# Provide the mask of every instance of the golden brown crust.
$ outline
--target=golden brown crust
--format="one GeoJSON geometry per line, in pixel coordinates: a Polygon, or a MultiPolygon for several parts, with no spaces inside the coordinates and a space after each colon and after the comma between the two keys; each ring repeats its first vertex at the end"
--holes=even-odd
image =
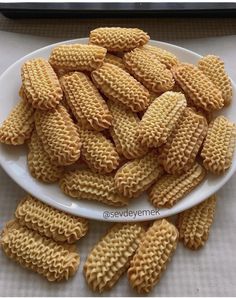
{"type": "Polygon", "coordinates": [[[120,68],[114,65],[108,63],[104,63],[103,66],[92,72],[91,76],[95,84],[101,91],[106,97],[116,102],[117,101],[122,103],[129,108],[134,112],[142,111],[148,106],[149,102],[149,94],[148,90],[144,87],[128,73],[120,68]]]}
{"type": "Polygon", "coordinates": [[[120,52],[129,51],[137,47],[139,47],[147,43],[150,38],[148,34],[141,30],[136,28],[130,28],[110,27],[101,27],[91,31],[89,38],[89,44],[95,44],[101,46],[105,48],[111,52],[120,52]]]}
{"type": "Polygon", "coordinates": [[[124,70],[126,70],[126,68],[123,62],[122,58],[112,54],[108,53],[107,53],[104,60],[104,63],[109,63],[117,66],[124,70]]]}
{"type": "Polygon", "coordinates": [[[51,66],[46,59],[42,58],[37,58],[35,59],[29,60],[24,63],[21,70],[22,83],[23,89],[26,95],[27,100],[31,103],[33,107],[38,109],[45,110],[52,109],[56,107],[62,99],[63,95],[58,79],[54,71],[51,66]]]}
{"type": "Polygon", "coordinates": [[[180,239],[187,248],[194,250],[198,249],[205,245],[206,241],[208,240],[210,228],[213,222],[216,206],[216,196],[214,195],[209,198],[203,202],[199,204],[194,207],[183,212],[178,215],[177,226],[179,231],[180,239]]]}
{"type": "Polygon", "coordinates": [[[163,272],[166,270],[166,267],[172,256],[176,248],[178,241],[178,231],[175,226],[170,223],[167,220],[163,219],[154,222],[154,223],[148,230],[144,236],[143,240],[139,246],[130,264],[130,268],[128,270],[128,278],[131,285],[139,294],[146,294],[150,292],[159,281],[163,272]]]}
{"type": "Polygon", "coordinates": [[[130,261],[138,246],[144,234],[144,230],[139,223],[130,224],[115,224],[99,242],[95,246],[89,254],[85,263],[84,268],[84,272],[85,278],[88,284],[92,290],[101,293],[112,288],[118,280],[122,274],[126,271],[129,265],[130,261]]]}

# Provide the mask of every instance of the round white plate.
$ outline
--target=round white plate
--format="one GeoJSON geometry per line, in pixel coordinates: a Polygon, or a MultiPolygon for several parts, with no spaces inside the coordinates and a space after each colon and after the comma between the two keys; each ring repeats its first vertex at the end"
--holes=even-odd
{"type": "MultiPolygon", "coordinates": [[[[61,192],[57,184],[47,185],[36,180],[29,173],[26,160],[27,152],[26,146],[11,146],[0,144],[0,163],[3,168],[13,180],[29,193],[46,203],[59,209],[72,214],[98,220],[117,221],[131,221],[152,220],[157,218],[166,217],[178,213],[195,205],[201,202],[221,188],[230,178],[236,170],[236,155],[235,153],[232,167],[223,175],[218,177],[210,175],[193,191],[170,209],[155,209],[148,201],[145,193],[137,199],[132,201],[128,207],[124,208],[114,208],[95,202],[73,199],[66,196],[61,192]]],[[[44,47],[25,56],[12,65],[4,72],[0,78],[0,125],[19,99],[18,92],[21,84],[20,71],[21,66],[26,60],[38,57],[43,57],[47,58],[54,47],[59,44],[82,43],[87,43],[89,39],[83,38],[62,42],[44,47]]],[[[150,41],[150,44],[163,48],[173,53],[182,61],[195,64],[201,56],[189,50],[166,43],[155,41],[150,41]]],[[[230,107],[224,109],[220,112],[236,123],[236,109],[235,86],[233,83],[233,88],[234,100],[230,107]]]]}

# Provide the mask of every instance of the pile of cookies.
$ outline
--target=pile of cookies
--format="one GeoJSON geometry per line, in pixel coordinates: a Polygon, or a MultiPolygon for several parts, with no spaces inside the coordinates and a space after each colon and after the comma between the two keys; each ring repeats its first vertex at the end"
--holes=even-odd
{"type": "Polygon", "coordinates": [[[157,208],[165,207],[170,208],[200,183],[209,172],[217,175],[222,174],[231,166],[236,138],[236,126],[223,116],[214,117],[214,112],[219,110],[230,104],[232,99],[232,84],[219,57],[210,55],[200,59],[197,66],[179,61],[175,55],[167,51],[148,44],[149,36],[140,29],[118,28],[99,28],[90,32],[89,44],[71,44],[59,45],[53,49],[48,60],[44,58],[37,58],[25,62],[21,68],[22,85],[20,89],[20,101],[0,128],[0,142],[13,145],[28,144],[28,168],[34,178],[47,183],[59,182],[61,190],[68,196],[79,199],[94,200],[117,207],[127,205],[131,199],[138,197],[142,192],[147,191],[150,202],[157,208]]]}
{"type": "MultiPolygon", "coordinates": [[[[122,275],[127,271],[127,276],[131,287],[140,294],[148,294],[159,281],[176,249],[179,239],[188,248],[194,250],[201,248],[207,240],[215,211],[217,197],[213,196],[200,204],[179,214],[176,222],[172,223],[170,219],[162,219],[147,223],[122,223],[114,224],[90,251],[83,266],[84,277],[89,287],[95,292],[101,293],[112,289],[122,275]]],[[[66,214],[42,203],[28,194],[19,203],[15,212],[15,218],[6,224],[1,234],[0,243],[1,247],[7,256],[24,267],[38,273],[51,282],[67,280],[77,272],[80,264],[80,256],[75,244],[80,238],[86,236],[88,229],[88,220],[66,214]]]]}

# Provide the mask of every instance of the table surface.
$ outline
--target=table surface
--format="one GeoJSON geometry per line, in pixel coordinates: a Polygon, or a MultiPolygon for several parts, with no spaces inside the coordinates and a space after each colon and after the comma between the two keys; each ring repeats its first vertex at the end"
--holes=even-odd
{"type": "MultiPolygon", "coordinates": [[[[236,209],[235,193],[236,189],[235,176],[217,193],[218,201],[215,219],[207,245],[202,249],[196,252],[189,251],[179,244],[175,254],[160,282],[149,296],[236,296],[236,256],[235,252],[236,240],[235,232],[236,226],[236,218],[234,213],[236,209]]],[[[77,275],[67,282],[59,283],[49,283],[38,275],[25,270],[5,257],[0,250],[0,296],[64,296],[68,297],[75,296],[99,296],[90,291],[85,282],[82,272],[83,264],[89,251],[109,226],[109,223],[91,221],[88,236],[77,243],[81,258],[81,264],[77,275]]],[[[205,20],[205,31],[203,35],[204,25],[194,18],[193,22],[180,20],[181,25],[174,31],[174,20],[169,24],[165,19],[162,23],[158,20],[146,20],[144,28],[151,34],[152,39],[166,40],[195,51],[202,55],[212,53],[221,56],[225,62],[228,71],[232,78],[236,81],[235,53],[236,35],[226,36],[219,36],[225,35],[236,34],[236,22],[232,20],[221,20],[221,34],[219,32],[219,22],[211,20],[205,20]],[[166,25],[162,32],[161,39],[155,32],[161,32],[160,27],[156,29],[156,24],[166,25]],[[190,25],[176,35],[176,30],[182,28],[184,23],[190,25]],[[195,37],[206,37],[201,39],[195,37]],[[218,36],[213,38],[209,36],[218,36]]],[[[34,50],[54,42],[75,37],[74,33],[79,30],[72,21],[65,22],[65,30],[60,33],[63,26],[61,22],[57,21],[60,26],[56,26],[56,21],[52,20],[48,20],[40,26],[39,21],[21,20],[16,22],[0,17],[0,40],[0,74],[17,59],[34,50]],[[30,29],[25,24],[32,25],[30,29]],[[69,31],[72,25],[74,31],[69,31]],[[21,34],[26,33],[31,35],[21,34]]],[[[12,218],[17,204],[25,193],[0,169],[0,228],[2,228],[5,222],[12,218]]],[[[125,274],[110,292],[106,292],[103,296],[136,296],[135,292],[131,289],[125,274]]],[[[84,31],[75,36],[84,37],[91,28],[103,25],[113,25],[111,21],[107,20],[102,23],[97,19],[90,21],[86,20],[82,21],[84,31]],[[89,24],[88,28],[84,24],[89,24]]],[[[142,27],[142,22],[138,19],[131,21],[130,26],[137,26],[142,27]]],[[[116,20],[114,24],[125,24],[116,20]]]]}

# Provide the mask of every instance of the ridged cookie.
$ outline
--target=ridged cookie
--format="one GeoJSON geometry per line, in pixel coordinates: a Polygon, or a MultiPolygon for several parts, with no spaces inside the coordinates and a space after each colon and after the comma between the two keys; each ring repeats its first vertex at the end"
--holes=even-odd
{"type": "Polygon", "coordinates": [[[67,195],[74,198],[78,199],[93,200],[101,202],[105,204],[118,207],[120,206],[124,206],[128,204],[128,199],[116,191],[114,179],[111,175],[104,175],[95,173],[88,170],[74,170],[76,171],[71,171],[65,174],[63,178],[61,179],[60,184],[61,190],[67,195]]]}
{"type": "Polygon", "coordinates": [[[162,175],[163,171],[159,164],[157,152],[153,151],[141,158],[130,161],[123,165],[117,172],[114,179],[116,187],[119,192],[126,197],[131,198],[136,197],[146,190],[154,183],[156,179],[162,175]]]}
{"type": "Polygon", "coordinates": [[[94,171],[100,173],[105,173],[103,174],[109,173],[116,169],[119,165],[120,158],[112,142],[103,135],[102,133],[93,131],[86,130],[78,127],[81,138],[82,145],[81,150],[81,155],[82,159],[86,162],[89,168],[94,171]]]}
{"type": "Polygon", "coordinates": [[[236,125],[228,120],[225,116],[219,116],[210,123],[207,135],[202,148],[201,155],[203,159],[203,164],[206,169],[213,173],[218,175],[223,173],[231,166],[235,147],[236,137],[236,125]]]}
{"type": "Polygon", "coordinates": [[[178,215],[177,225],[179,232],[180,239],[187,248],[194,250],[198,249],[205,245],[206,241],[208,240],[210,228],[213,222],[216,206],[216,196],[214,195],[209,198],[203,202],[199,204],[194,207],[183,212],[178,215]]]}
{"type": "Polygon", "coordinates": [[[214,55],[207,55],[199,60],[198,64],[198,68],[207,76],[222,93],[222,96],[224,100],[224,105],[228,105],[231,103],[232,99],[233,92],[232,89],[232,84],[229,77],[226,72],[224,66],[224,62],[218,57],[214,55]]]}
{"type": "Polygon", "coordinates": [[[92,71],[101,66],[103,62],[107,52],[105,48],[97,46],[92,45],[78,44],[70,44],[68,45],[62,45],[58,46],[53,49],[49,58],[49,63],[56,69],[65,69],[71,71],[92,71]]]}
{"type": "Polygon", "coordinates": [[[147,89],[143,86],[134,78],[128,73],[119,67],[108,63],[104,63],[103,66],[92,72],[91,76],[95,84],[107,98],[116,101],[123,103],[126,107],[130,108],[133,112],[137,112],[146,109],[149,103],[149,93],[147,89]]]}
{"type": "Polygon", "coordinates": [[[25,227],[20,226],[18,222],[13,220],[6,224],[1,236],[1,246],[6,255],[11,259],[18,263],[22,266],[44,276],[49,281],[58,281],[67,280],[75,274],[78,269],[80,261],[80,256],[76,251],[76,247],[73,245],[63,244],[59,244],[52,240],[42,236],[34,231],[30,230],[25,227]]]}
{"type": "Polygon", "coordinates": [[[149,200],[155,208],[170,208],[190,192],[201,183],[205,176],[206,172],[202,166],[196,163],[188,170],[188,171],[180,175],[174,175],[166,174],[161,177],[153,186],[149,192],[148,197],[149,195],[149,200]]]}
{"type": "Polygon", "coordinates": [[[105,101],[100,94],[96,88],[92,83],[87,75],[83,73],[79,72],[73,72],[73,73],[63,76],[60,80],[63,89],[65,94],[66,100],[72,112],[79,124],[81,126],[88,129],[102,130],[107,128],[111,125],[112,117],[109,111],[105,101]]]}
{"type": "Polygon", "coordinates": [[[172,73],[173,71],[174,78],[184,91],[188,97],[190,97],[196,107],[200,107],[209,112],[221,109],[224,105],[224,100],[221,92],[203,72],[195,66],[187,63],[182,63],[172,68],[172,73]]]}
{"type": "Polygon", "coordinates": [[[32,105],[33,107],[38,109],[45,110],[52,109],[56,107],[62,99],[63,95],[57,76],[53,69],[46,59],[42,58],[34,58],[36,59],[29,60],[24,63],[21,70],[22,83],[23,89],[26,95],[27,99],[32,105]]]}
{"type": "Polygon", "coordinates": [[[154,58],[146,51],[141,48],[136,48],[130,52],[126,53],[123,58],[124,63],[129,72],[140,82],[150,91],[155,92],[164,92],[172,89],[175,83],[171,71],[167,69],[165,65],[161,63],[158,59],[154,58]]]}
{"type": "Polygon", "coordinates": [[[57,181],[62,177],[63,173],[63,167],[59,166],[56,165],[52,163],[50,157],[46,151],[44,149],[42,142],[38,136],[36,130],[34,130],[28,143],[29,152],[28,153],[28,167],[31,175],[35,178],[46,183],[52,183],[57,181]]]}
{"type": "Polygon", "coordinates": [[[159,97],[154,100],[148,108],[141,120],[138,131],[138,138],[144,146],[153,147],[157,147],[165,143],[170,135],[172,131],[175,127],[185,108],[187,104],[184,94],[176,92],[167,91],[159,97]]]}
{"type": "Polygon", "coordinates": [[[207,133],[208,126],[206,119],[202,116],[196,113],[190,108],[186,108],[183,114],[178,123],[172,132],[165,145],[160,149],[161,153],[160,158],[161,162],[164,167],[165,171],[171,174],[180,174],[185,172],[192,167],[194,163],[199,150],[202,144],[207,133]]]}
{"type": "Polygon", "coordinates": [[[146,51],[151,54],[162,63],[165,64],[168,69],[170,69],[174,66],[178,64],[179,62],[176,56],[172,53],[168,51],[158,47],[150,45],[144,45],[143,48],[146,51]]]}
{"type": "Polygon", "coordinates": [[[130,260],[135,252],[144,234],[144,230],[141,225],[136,223],[132,224],[126,223],[128,224],[115,224],[99,242],[95,246],[89,254],[85,263],[84,268],[84,272],[85,278],[88,284],[93,291],[101,293],[112,288],[129,266],[130,260]]]}
{"type": "Polygon", "coordinates": [[[80,155],[80,151],[81,143],[79,135],[77,129],[70,116],[64,107],[59,105],[55,110],[45,111],[43,112],[38,109],[35,113],[35,124],[37,133],[41,140],[43,144],[44,149],[49,155],[52,162],[58,165],[68,165],[73,163],[79,159],[80,155]]]}
{"type": "Polygon", "coordinates": [[[29,195],[27,195],[19,203],[15,212],[15,216],[20,224],[21,225],[26,227],[37,232],[43,236],[50,238],[57,242],[62,242],[73,243],[80,239],[81,237],[85,236],[88,230],[88,222],[86,219],[68,214],[53,208],[36,199],[29,195]]]}
{"type": "Polygon", "coordinates": [[[175,226],[170,223],[167,220],[164,219],[155,221],[153,225],[147,231],[132,260],[131,259],[130,267],[128,270],[128,278],[131,286],[140,294],[146,294],[150,292],[159,281],[161,277],[177,246],[178,240],[178,231],[175,226]]]}
{"type": "Polygon", "coordinates": [[[122,104],[109,101],[108,104],[110,110],[113,118],[112,125],[110,132],[116,147],[117,151],[127,159],[133,159],[141,157],[146,154],[148,150],[145,146],[141,145],[141,142],[137,138],[137,134],[140,121],[137,115],[130,110],[126,109],[122,104]]]}
{"type": "Polygon", "coordinates": [[[107,53],[104,60],[104,63],[107,63],[115,65],[119,67],[124,70],[126,70],[126,68],[123,62],[123,59],[122,58],[112,54],[108,53],[107,53]]]}
{"type": "Polygon", "coordinates": [[[15,106],[6,119],[0,126],[0,142],[5,144],[14,145],[20,145],[24,143],[28,139],[29,139],[34,126],[34,109],[25,99],[21,99],[17,105],[15,106]]]}
{"type": "Polygon", "coordinates": [[[89,38],[89,43],[101,46],[105,48],[111,52],[120,52],[129,51],[137,47],[139,47],[147,43],[150,38],[148,34],[141,30],[136,28],[131,28],[109,27],[102,27],[91,31],[89,38]]]}

